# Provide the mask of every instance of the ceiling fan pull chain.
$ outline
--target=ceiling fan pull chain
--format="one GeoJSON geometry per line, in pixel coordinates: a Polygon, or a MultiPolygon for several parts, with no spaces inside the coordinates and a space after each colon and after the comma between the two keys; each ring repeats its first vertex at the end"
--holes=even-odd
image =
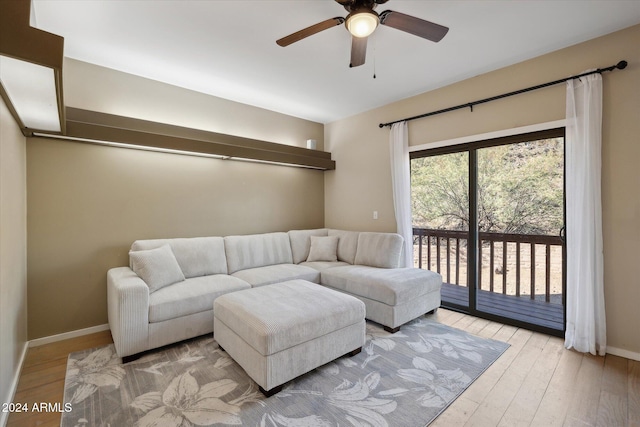
{"type": "Polygon", "coordinates": [[[375,36],[374,38],[373,36],[373,66],[374,70],[373,75],[373,79],[376,79],[376,45],[377,45],[375,36]]]}

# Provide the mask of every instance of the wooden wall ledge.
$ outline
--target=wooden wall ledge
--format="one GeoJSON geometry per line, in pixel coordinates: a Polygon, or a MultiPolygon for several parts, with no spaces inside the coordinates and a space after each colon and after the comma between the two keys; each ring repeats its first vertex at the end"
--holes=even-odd
{"type": "MultiPolygon", "coordinates": [[[[66,107],[66,130],[64,138],[75,141],[100,144],[122,145],[132,148],[214,157],[224,159],[252,161],[323,170],[335,170],[335,162],[331,158],[331,153],[282,144],[154,122],[126,117],[68,107],[66,107]]],[[[39,136],[56,136],[44,134],[35,134],[39,136]]]]}

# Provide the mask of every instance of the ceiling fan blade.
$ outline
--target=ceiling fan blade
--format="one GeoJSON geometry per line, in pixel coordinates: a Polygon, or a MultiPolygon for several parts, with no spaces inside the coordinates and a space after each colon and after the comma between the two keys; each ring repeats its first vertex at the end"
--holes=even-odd
{"type": "Polygon", "coordinates": [[[438,43],[448,32],[449,28],[415,17],[401,13],[389,10],[387,10],[380,13],[380,24],[388,26],[438,43]]]}
{"type": "Polygon", "coordinates": [[[350,67],[356,67],[364,64],[365,63],[367,43],[367,37],[358,37],[352,36],[351,57],[350,67]]]}
{"type": "Polygon", "coordinates": [[[293,43],[315,34],[338,25],[344,23],[344,18],[340,17],[336,17],[321,22],[296,32],[280,39],[276,41],[277,44],[283,47],[287,46],[293,43]]]}

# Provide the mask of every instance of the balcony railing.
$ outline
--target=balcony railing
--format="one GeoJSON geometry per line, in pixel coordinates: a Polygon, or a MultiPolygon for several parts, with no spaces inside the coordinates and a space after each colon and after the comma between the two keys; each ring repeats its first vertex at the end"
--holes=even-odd
{"type": "MultiPolygon", "coordinates": [[[[564,304],[563,284],[564,266],[564,241],[560,236],[509,234],[480,232],[478,289],[521,297],[529,296],[530,300],[543,300],[548,303],[564,304]]],[[[461,286],[467,286],[467,249],[468,231],[439,230],[414,227],[415,266],[435,271],[442,275],[445,283],[461,286]]]]}

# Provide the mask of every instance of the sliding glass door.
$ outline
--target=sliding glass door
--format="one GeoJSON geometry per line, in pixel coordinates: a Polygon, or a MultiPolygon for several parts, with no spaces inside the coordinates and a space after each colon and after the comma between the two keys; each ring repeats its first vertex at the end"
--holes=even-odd
{"type": "Polygon", "coordinates": [[[413,153],[411,162],[414,238],[417,267],[438,271],[443,277],[442,297],[444,306],[482,316],[560,335],[564,329],[564,272],[565,246],[561,236],[564,225],[564,129],[547,131],[413,153]]]}

